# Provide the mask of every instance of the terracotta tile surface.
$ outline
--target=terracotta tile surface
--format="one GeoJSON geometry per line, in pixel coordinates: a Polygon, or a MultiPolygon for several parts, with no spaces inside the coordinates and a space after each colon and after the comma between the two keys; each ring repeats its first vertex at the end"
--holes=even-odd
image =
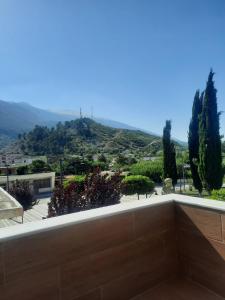
{"type": "Polygon", "coordinates": [[[159,268],[159,264],[155,266],[154,263],[151,265],[144,265],[138,270],[134,270],[134,273],[126,276],[121,277],[102,286],[102,300],[126,300],[130,299],[136,295],[140,294],[149,289],[149,287],[153,287],[159,284],[159,282],[163,281],[169,278],[173,278],[176,271],[175,267],[177,262],[169,259],[166,261],[161,263],[159,268]]]}
{"type": "Polygon", "coordinates": [[[202,234],[206,237],[217,240],[222,240],[222,232],[221,228],[222,228],[221,218],[220,214],[213,211],[198,208],[185,205],[176,204],[176,223],[178,227],[183,229],[185,230],[194,231],[197,233],[202,234]]]}
{"type": "Polygon", "coordinates": [[[3,285],[4,279],[4,269],[3,254],[3,247],[0,243],[0,286],[3,285]]]}
{"type": "Polygon", "coordinates": [[[225,236],[225,216],[209,210],[196,208],[186,205],[175,205],[171,203],[159,206],[143,208],[131,212],[68,226],[59,229],[10,240],[3,242],[0,246],[0,300],[18,299],[29,300],[43,299],[50,300],[128,300],[132,299],[141,300],[148,299],[155,300],[200,300],[225,299],[225,241],[222,238],[222,231],[225,236]],[[182,274],[219,294],[224,298],[220,298],[211,292],[190,281],[175,281],[159,285],[169,279],[177,278],[177,274],[182,274]]]}
{"type": "MultiPolygon", "coordinates": [[[[8,241],[4,243],[4,256],[5,268],[6,282],[16,279],[23,274],[23,275],[28,274],[26,275],[32,274],[36,272],[44,270],[49,267],[50,267],[51,263],[50,257],[48,249],[48,235],[44,233],[45,234],[39,234],[31,236],[8,241]]],[[[52,254],[52,259],[54,256],[52,254]]]]}
{"type": "Polygon", "coordinates": [[[101,300],[101,293],[100,289],[96,289],[98,290],[95,290],[89,293],[77,298],[73,298],[73,300],[101,300]]]}
{"type": "Polygon", "coordinates": [[[22,273],[17,279],[12,281],[4,286],[5,287],[0,287],[0,299],[3,300],[21,299],[26,300],[41,300],[39,299],[48,300],[59,300],[59,291],[58,282],[59,274],[57,269],[48,269],[41,272],[34,272],[33,274],[25,277],[22,273]]]}
{"type": "Polygon", "coordinates": [[[222,214],[222,230],[223,240],[225,243],[225,214],[222,214]]]}
{"type": "Polygon", "coordinates": [[[166,260],[163,242],[159,237],[152,237],[150,238],[142,238],[136,241],[132,242],[96,253],[78,260],[71,261],[61,266],[62,294],[65,299],[71,299],[75,296],[83,295],[87,290],[91,290],[116,279],[120,277],[144,270],[150,270],[155,267],[156,268],[166,260]]]}
{"type": "Polygon", "coordinates": [[[190,260],[189,264],[190,268],[190,278],[194,281],[198,282],[209,289],[214,291],[220,295],[224,297],[222,298],[225,299],[225,284],[224,286],[225,280],[225,272],[221,272],[215,268],[208,269],[210,268],[207,265],[201,264],[197,262],[191,262],[190,260]]]}
{"type": "Polygon", "coordinates": [[[169,229],[174,228],[175,223],[174,213],[174,209],[173,205],[169,204],[165,204],[156,208],[157,207],[151,207],[135,211],[134,214],[134,220],[135,236],[138,237],[148,234],[156,235],[161,232],[169,229]]]}
{"type": "Polygon", "coordinates": [[[160,285],[157,287],[145,293],[140,296],[134,298],[131,300],[220,300],[225,299],[219,296],[199,285],[190,281],[184,280],[177,280],[170,282],[160,285]]]}
{"type": "Polygon", "coordinates": [[[225,244],[222,242],[205,238],[204,236],[197,235],[186,232],[180,231],[179,236],[179,250],[181,255],[188,259],[192,261],[197,261],[198,263],[203,265],[210,270],[215,270],[220,273],[225,274],[225,244]]]}
{"type": "Polygon", "coordinates": [[[132,241],[134,237],[133,222],[133,215],[129,213],[119,215],[88,222],[60,229],[52,233],[51,237],[48,242],[51,253],[53,251],[57,257],[59,257],[63,262],[73,260],[75,256],[77,258],[101,251],[128,242],[132,241]]]}

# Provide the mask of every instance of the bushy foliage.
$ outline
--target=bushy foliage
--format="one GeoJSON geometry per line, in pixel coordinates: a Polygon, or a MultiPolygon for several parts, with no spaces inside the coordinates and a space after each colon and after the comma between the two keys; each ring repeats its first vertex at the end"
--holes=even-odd
{"type": "Polygon", "coordinates": [[[17,171],[17,175],[24,175],[29,173],[29,169],[28,166],[21,166],[19,167],[18,167],[16,171],[17,171]]]}
{"type": "Polygon", "coordinates": [[[147,194],[152,192],[154,188],[154,182],[149,179],[148,177],[140,175],[133,175],[125,177],[122,181],[122,193],[126,195],[139,194],[137,195],[143,194],[147,194]]]}
{"type": "Polygon", "coordinates": [[[90,153],[93,155],[99,152],[99,148],[106,156],[109,154],[118,154],[122,153],[126,150],[143,151],[154,140],[160,140],[160,138],[153,135],[136,130],[117,129],[108,126],[104,126],[88,118],[83,118],[75,120],[68,121],[63,124],[59,122],[56,126],[52,128],[37,126],[31,131],[20,136],[18,142],[18,146],[22,151],[23,153],[31,155],[49,155],[54,156],[70,154],[81,155],[90,153]]]}
{"type": "Polygon", "coordinates": [[[137,162],[135,158],[133,157],[129,157],[128,155],[128,157],[122,154],[118,154],[117,158],[116,159],[116,163],[117,165],[123,167],[121,166],[126,166],[131,165],[137,162]]]}
{"type": "Polygon", "coordinates": [[[161,183],[162,181],[162,171],[163,173],[162,166],[162,161],[160,160],[156,160],[158,161],[142,161],[135,164],[130,167],[130,173],[133,175],[141,175],[149,177],[149,179],[150,179],[156,183],[161,183]]]}
{"type": "Polygon", "coordinates": [[[107,170],[108,166],[109,165],[105,162],[101,161],[93,161],[92,164],[92,169],[95,169],[97,167],[101,169],[102,171],[107,170]]]}
{"type": "Polygon", "coordinates": [[[74,183],[75,185],[76,183],[77,189],[82,190],[84,190],[85,176],[83,175],[76,175],[64,181],[63,186],[65,188],[67,188],[70,184],[74,183]]]}
{"type": "Polygon", "coordinates": [[[40,173],[42,172],[51,171],[51,169],[49,165],[45,162],[41,160],[35,160],[29,165],[29,169],[31,173],[40,173]]]}
{"type": "MultiPolygon", "coordinates": [[[[121,196],[121,178],[119,173],[116,173],[110,177],[106,174],[107,175],[101,175],[100,169],[96,169],[94,172],[86,176],[84,182],[84,188],[82,189],[80,188],[78,183],[74,182],[65,187],[59,185],[56,187],[50,202],[49,207],[48,215],[49,217],[90,209],[119,203],[121,196]]],[[[82,181],[81,177],[79,181],[82,181]]]]}
{"type": "Polygon", "coordinates": [[[65,175],[77,174],[80,175],[89,173],[92,169],[92,162],[85,159],[82,159],[78,157],[74,157],[76,158],[71,158],[64,161],[63,166],[63,170],[65,175]]]}
{"type": "Polygon", "coordinates": [[[222,188],[218,190],[212,190],[210,197],[211,199],[225,201],[225,189],[222,188]]]}
{"type": "Polygon", "coordinates": [[[98,161],[100,162],[107,163],[107,159],[105,155],[103,153],[98,156],[98,161]]]}
{"type": "Polygon", "coordinates": [[[34,196],[30,188],[29,183],[30,182],[24,181],[20,181],[16,180],[12,185],[12,186],[9,191],[10,194],[22,205],[24,210],[26,210],[32,207],[35,203],[34,196]]]}

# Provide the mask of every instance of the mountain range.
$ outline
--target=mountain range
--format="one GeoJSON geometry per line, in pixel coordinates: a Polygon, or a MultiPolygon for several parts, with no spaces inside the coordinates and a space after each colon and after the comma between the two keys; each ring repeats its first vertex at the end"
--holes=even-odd
{"type": "MultiPolygon", "coordinates": [[[[0,100],[0,149],[6,146],[17,139],[18,134],[25,133],[33,129],[37,125],[51,127],[55,126],[58,122],[62,122],[74,120],[79,119],[79,115],[73,112],[55,112],[42,109],[33,106],[27,103],[23,102],[9,102],[0,100]]],[[[114,128],[121,129],[138,130],[142,129],[128,125],[124,123],[102,118],[93,118],[93,120],[100,124],[114,128]]],[[[159,137],[159,135],[153,133],[148,131],[142,130],[144,132],[149,134],[152,136],[159,137]]],[[[181,143],[183,142],[177,141],[181,143]]]]}
{"type": "Polygon", "coordinates": [[[16,144],[24,154],[35,155],[46,155],[51,156],[73,154],[79,155],[88,154],[93,155],[97,153],[118,154],[127,151],[134,154],[139,155],[149,154],[151,152],[155,152],[161,149],[161,138],[141,131],[136,130],[122,129],[114,128],[100,124],[89,118],[80,118],[75,120],[59,123],[53,128],[49,128],[45,126],[37,126],[32,130],[25,134],[19,135],[19,138],[16,144]]]}
{"type": "MultiPolygon", "coordinates": [[[[4,147],[17,138],[18,134],[24,133],[29,131],[33,129],[35,125],[45,126],[50,127],[55,126],[59,122],[63,122],[77,119],[80,117],[74,113],[62,113],[54,112],[38,108],[24,102],[7,102],[0,99],[0,147],[4,147]]],[[[94,118],[95,121],[104,125],[109,126],[115,128],[128,129],[132,130],[136,128],[126,124],[119,122],[102,118],[94,118]]]]}

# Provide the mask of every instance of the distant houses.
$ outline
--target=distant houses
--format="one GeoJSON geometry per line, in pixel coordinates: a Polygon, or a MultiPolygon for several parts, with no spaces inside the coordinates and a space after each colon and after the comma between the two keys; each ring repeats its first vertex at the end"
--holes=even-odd
{"type": "Polygon", "coordinates": [[[47,162],[47,157],[45,156],[25,156],[21,154],[1,154],[0,157],[0,173],[1,175],[5,175],[9,174],[9,175],[13,174],[16,175],[17,173],[17,168],[21,167],[22,166],[27,166],[31,164],[32,164],[33,161],[40,160],[45,162],[46,164],[47,162]]]}

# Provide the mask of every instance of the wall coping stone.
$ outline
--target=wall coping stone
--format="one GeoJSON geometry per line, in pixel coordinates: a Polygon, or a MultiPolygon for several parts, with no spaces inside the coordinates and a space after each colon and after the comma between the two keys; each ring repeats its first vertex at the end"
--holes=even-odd
{"type": "Polygon", "coordinates": [[[193,206],[204,209],[213,210],[219,212],[225,213],[225,202],[221,201],[200,198],[196,197],[192,197],[180,194],[168,194],[166,195],[158,196],[145,200],[138,200],[126,203],[122,203],[115,205],[79,212],[51,218],[43,220],[21,224],[0,229],[0,243],[4,241],[31,235],[61,228],[90,221],[96,220],[108,217],[125,213],[129,213],[140,209],[164,205],[168,203],[175,203],[193,206]]]}

